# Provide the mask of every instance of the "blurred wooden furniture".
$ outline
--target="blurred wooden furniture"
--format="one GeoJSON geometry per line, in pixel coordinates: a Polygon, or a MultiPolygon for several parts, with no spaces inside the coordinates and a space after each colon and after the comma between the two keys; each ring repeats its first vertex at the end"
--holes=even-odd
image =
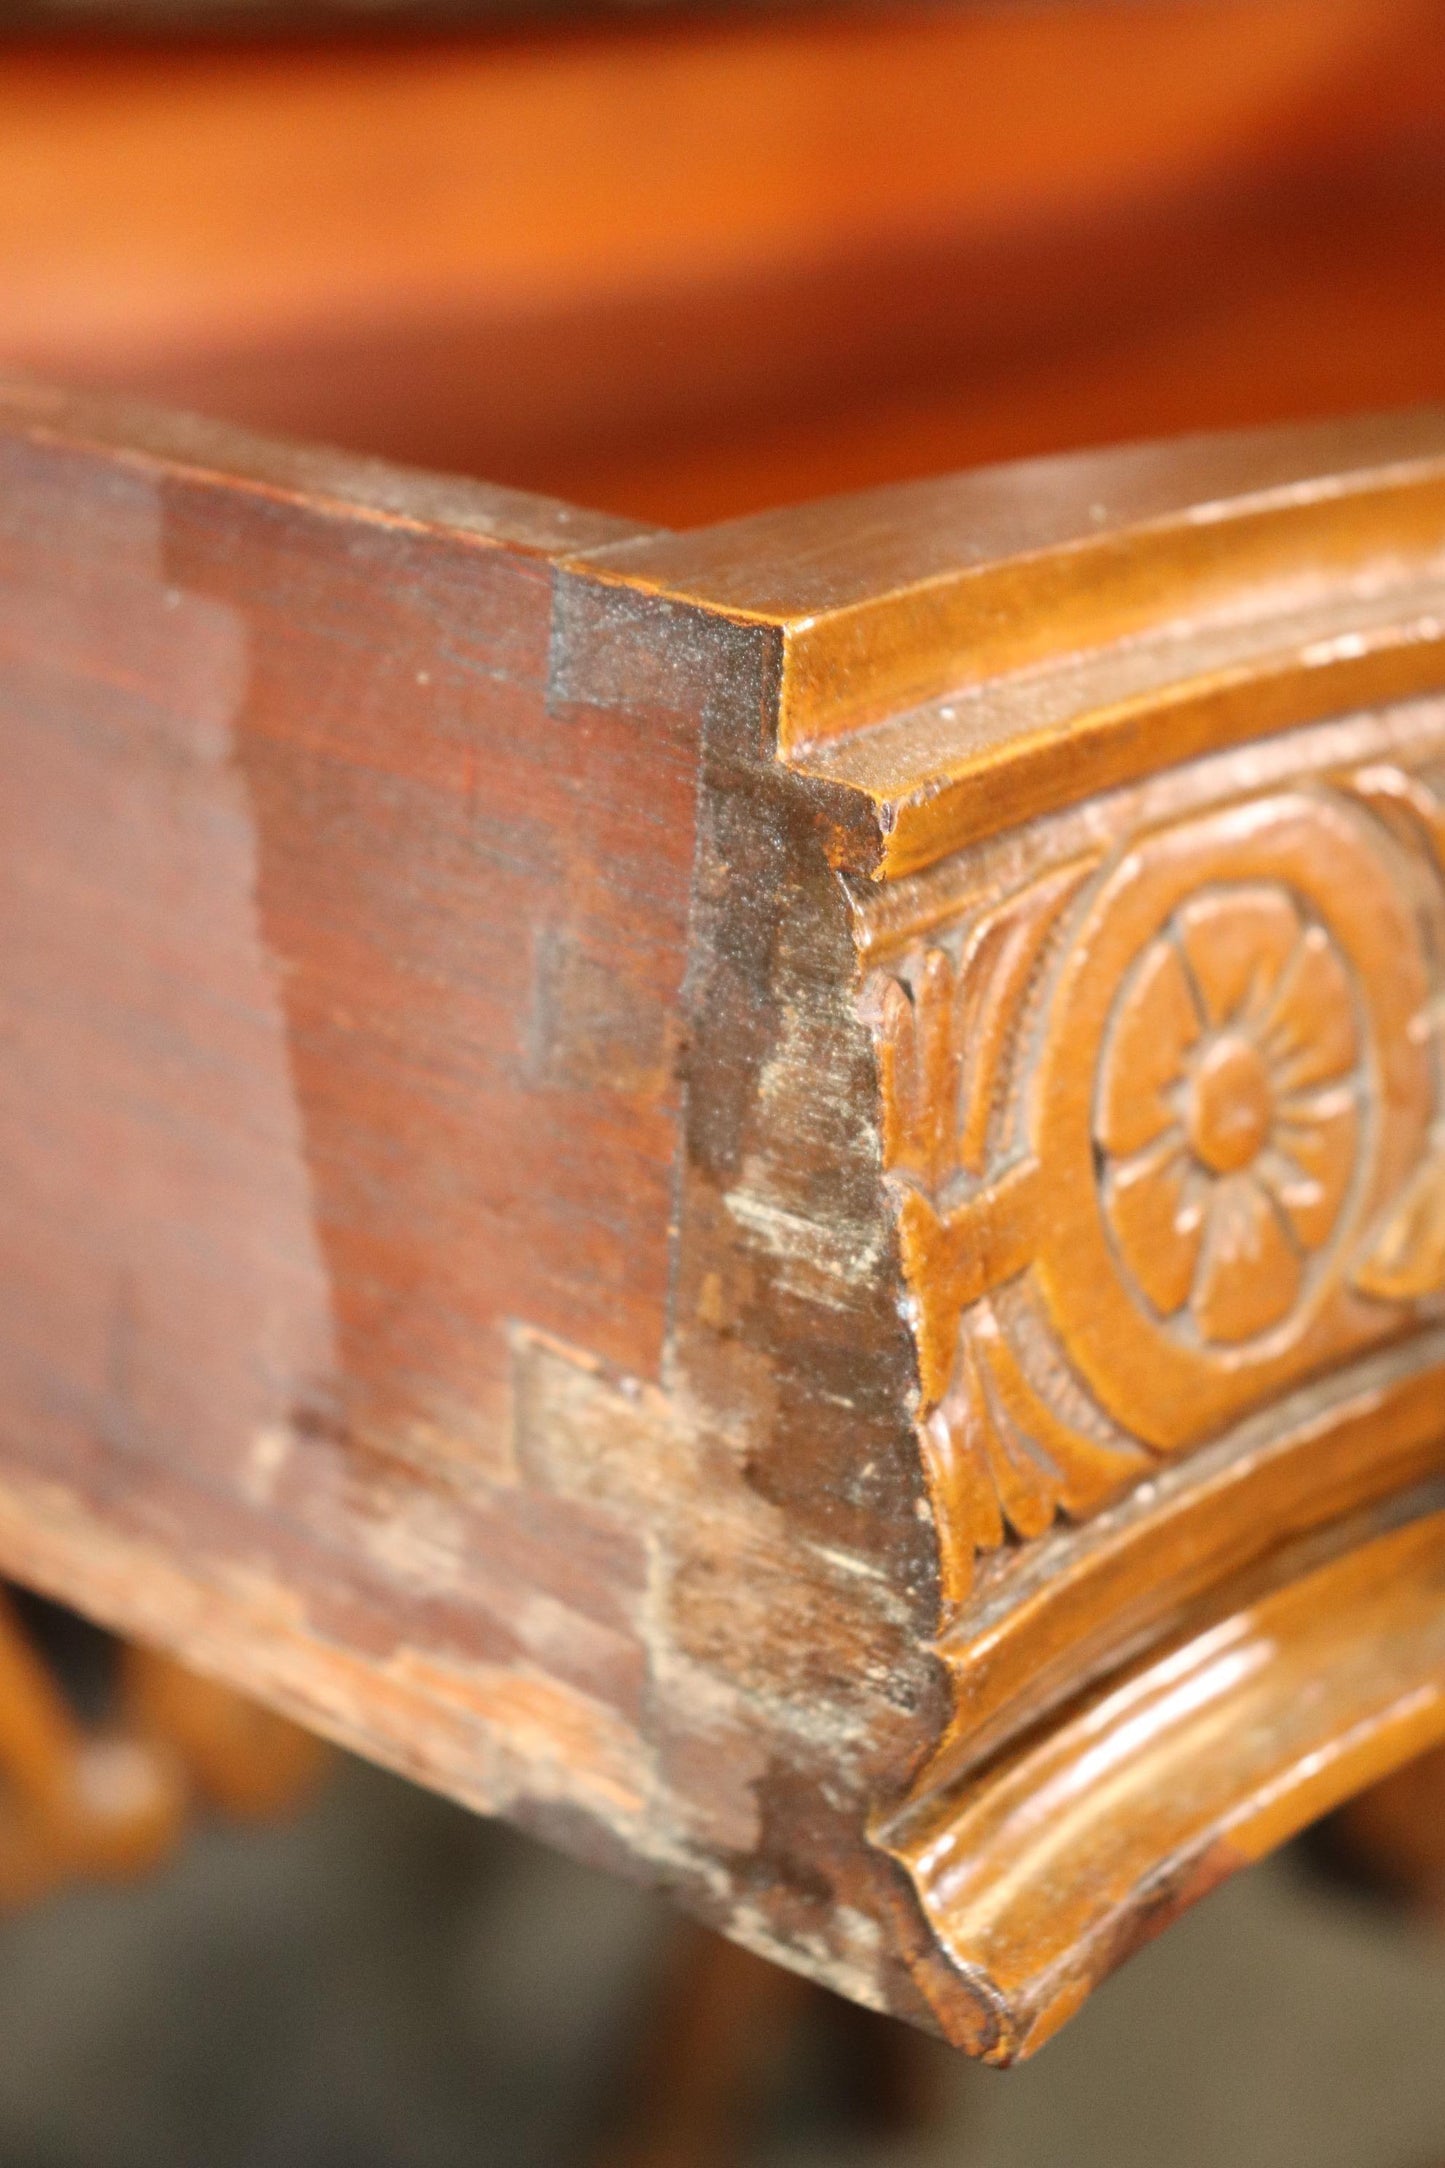
{"type": "Polygon", "coordinates": [[[5,844],[0,1556],[7,1568],[409,1770],[601,1858],[638,1859],[739,1938],[999,2058],[1034,2046],[1123,1951],[1223,1873],[1444,1733],[1439,1295],[1445,1275],[1445,1151],[1439,1143],[1445,430],[1426,417],[1043,462],[669,537],[464,483],[442,483],[18,386],[3,409],[5,844]]]}
{"type": "Polygon", "coordinates": [[[195,1811],[209,1807],[248,1820],[288,1810],[311,1791],[325,1759],[324,1750],[312,1736],[212,1681],[202,1680],[153,1650],[114,1649],[114,1676],[94,1716],[77,1707],[52,1657],[28,1632],[11,1602],[0,1596],[0,1908],[25,1904],[75,1880],[123,1880],[150,1870],[177,1848],[195,1811]]]}
{"type": "Polygon", "coordinates": [[[1402,1905],[1437,1931],[1445,1927],[1445,1749],[1437,1748],[1401,1768],[1349,1801],[1328,1824],[1329,1859],[1372,1889],[1402,1905]]]}
{"type": "Polygon", "coordinates": [[[963,0],[953,6],[709,10],[516,29],[224,39],[0,43],[0,362],[96,387],[142,392],[243,422],[564,497],[673,526],[1079,444],[1409,404],[1445,394],[1445,6],[1423,0],[963,0]]]}
{"type": "Polygon", "coordinates": [[[1001,265],[998,314],[968,317],[939,413],[1027,435],[1170,417],[1219,393],[1253,411],[1435,381],[1445,251],[1436,230],[1437,9],[1201,4],[620,34],[470,64],[464,52],[11,58],[0,147],[15,359],[333,416],[356,443],[492,415],[525,480],[612,471],[593,512],[524,490],[439,478],[15,378],[0,401],[0,1568],[465,1801],[659,1881],[739,1942],[1000,2062],[1033,2050],[1127,1952],[1228,1871],[1445,1736],[1445,1084],[1445,424],[1426,413],[1047,459],[669,532],[648,523],[932,456],[939,433],[877,434],[898,339],[928,375],[941,266],[1001,265]],[[1182,310],[1180,283],[1239,246],[1280,351],[1261,369],[1258,315],[1182,310]],[[798,89],[831,54],[819,115],[880,115],[869,184],[839,198],[847,136],[799,129],[798,89]],[[482,309],[435,380],[397,361],[474,286],[482,309]],[[578,192],[627,146],[643,177],[589,225],[578,192]],[[321,327],[369,356],[379,404],[353,403],[321,327]],[[789,418],[824,382],[849,408],[825,442],[789,418]],[[869,315],[908,248],[917,314],[869,315]],[[649,308],[677,326],[652,377],[633,368],[649,308]],[[496,128],[496,165],[460,155],[480,100],[496,128]],[[400,140],[415,148],[415,191],[387,189],[400,140]],[[859,327],[834,355],[824,293],[859,327]],[[1117,336],[1082,366],[1106,296],[1117,336]],[[960,125],[961,84],[996,128],[960,125]],[[733,132],[708,156],[707,99],[733,132]]]}
{"type": "Polygon", "coordinates": [[[844,2143],[919,2144],[940,2134],[948,2102],[939,2042],[825,1992],[816,1985],[680,1918],[651,1997],[637,2013],[633,2053],[620,2066],[613,2126],[598,2155],[598,2168],[724,2168],[756,2149],[760,2126],[804,2058],[831,2095],[844,2143]]]}

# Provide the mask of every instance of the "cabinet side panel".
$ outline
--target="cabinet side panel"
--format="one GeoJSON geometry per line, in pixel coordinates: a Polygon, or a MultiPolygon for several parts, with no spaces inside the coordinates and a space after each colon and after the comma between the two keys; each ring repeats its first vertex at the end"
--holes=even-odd
{"type": "Polygon", "coordinates": [[[526,1481],[515,1455],[517,1339],[565,1343],[593,1373],[646,1387],[662,1364],[679,1097],[675,1049],[693,847],[694,726],[677,705],[652,714],[549,700],[553,569],[545,555],[379,507],[301,502],[283,486],[18,434],[0,439],[0,1515],[4,1566],[268,1692],[350,1739],[474,1800],[640,1828],[648,1785],[640,1719],[647,1667],[637,1615],[647,1568],[636,1516],[526,1481]]]}

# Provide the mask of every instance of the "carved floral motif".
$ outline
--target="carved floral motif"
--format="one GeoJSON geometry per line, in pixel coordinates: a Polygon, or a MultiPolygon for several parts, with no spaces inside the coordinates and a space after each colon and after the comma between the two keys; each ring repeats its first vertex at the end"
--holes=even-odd
{"type": "Polygon", "coordinates": [[[945,1579],[955,1600],[967,1592],[974,1553],[1042,1533],[1056,1513],[1086,1516],[1168,1453],[1196,1445],[1286,1389],[1407,1328],[1410,1306],[1445,1291],[1445,1132],[1433,1038],[1445,903],[1438,848],[1444,826],[1423,821],[1415,782],[1388,801],[1407,841],[1371,808],[1385,786],[1292,791],[1228,805],[1131,839],[948,928],[881,988],[876,1001],[886,1165],[898,1189],[900,1240],[919,1353],[922,1442],[943,1534],[945,1579]]]}
{"type": "Polygon", "coordinates": [[[1311,1262],[1333,1235],[1356,1168],[1362,1083],[1355,993],[1339,949],[1323,924],[1306,921],[1285,889],[1272,885],[1213,888],[1188,901],[1145,949],[1120,991],[1100,1072],[1094,1130],[1104,1163],[1104,1209],[1123,1264],[1146,1301],[1162,1318],[1180,1319],[1205,1343],[1236,1344],[1280,1325],[1298,1304],[1311,1262]]]}

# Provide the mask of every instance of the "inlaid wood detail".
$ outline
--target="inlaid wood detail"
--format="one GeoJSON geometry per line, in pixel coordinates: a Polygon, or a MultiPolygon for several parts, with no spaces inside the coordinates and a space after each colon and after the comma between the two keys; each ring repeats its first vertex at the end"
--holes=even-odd
{"type": "Polygon", "coordinates": [[[1165,1456],[1192,1447],[1303,1379],[1398,1334],[1445,1286],[1445,1158],[1435,1136],[1441,1112],[1436,1020],[1444,901],[1433,796],[1419,779],[1395,772],[1247,797],[1136,834],[970,920],[933,928],[928,947],[891,970],[876,994],[885,1159],[898,1199],[901,1246],[918,1342],[923,1454],[943,1524],[950,1599],[968,1593],[971,1556],[1091,1513],[1165,1456]]]}

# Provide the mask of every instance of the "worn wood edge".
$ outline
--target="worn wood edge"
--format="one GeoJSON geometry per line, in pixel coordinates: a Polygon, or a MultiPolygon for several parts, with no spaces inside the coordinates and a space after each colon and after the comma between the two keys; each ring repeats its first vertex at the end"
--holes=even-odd
{"type": "MultiPolygon", "coordinates": [[[[1345,423],[1230,433],[1033,460],[606,548],[590,561],[591,576],[777,631],[782,654],[775,747],[782,760],[820,774],[827,746],[951,694],[1087,657],[1171,627],[1253,619],[1260,627],[1304,608],[1378,607],[1379,590],[1417,582],[1445,551],[1445,414],[1430,410],[1345,423]]],[[[947,780],[986,799],[1001,767],[1022,754],[1004,714],[991,760],[980,770],[956,753],[947,780]]],[[[911,785],[926,800],[941,780],[925,768],[911,785]]],[[[1081,755],[1076,795],[1098,787],[1081,755]]],[[[918,838],[897,847],[918,863],[918,838]]]]}
{"type": "MultiPolygon", "coordinates": [[[[1278,1407],[1124,1501],[1116,1547],[1084,1530],[1076,1578],[1061,1547],[1058,1590],[1044,1584],[979,1640],[977,1617],[948,1626],[936,1646],[957,1688],[956,1714],[902,1806],[883,1807],[873,1838],[907,1872],[953,1972],[952,1998],[989,2018],[972,2051],[1002,2063],[1034,2050],[1130,1950],[1225,1874],[1445,1732],[1445,1625],[1422,1721],[1416,1682],[1369,1668],[1392,1641],[1349,1607],[1353,1557],[1380,1558],[1379,1528],[1412,1482],[1441,1472],[1437,1344],[1421,1377],[1388,1378],[1388,1363],[1330,1380],[1331,1409],[1285,1408],[1286,1436],[1273,1440],[1278,1407]],[[1184,1720],[1147,1733],[1129,1781],[1139,1794],[1110,1827],[1109,1782],[1074,1808],[1070,1781],[1110,1747],[1087,1730],[1132,1693],[1164,1691],[1175,1667],[1204,1661],[1221,1632],[1254,1630],[1266,1652],[1259,1710],[1226,1708],[1221,1736],[1244,1731],[1251,1751],[1212,1756],[1184,1720]],[[1291,1602],[1296,1581],[1334,1603],[1346,1657],[1363,1668],[1356,1700],[1344,1707],[1291,1602]],[[1166,1828],[1150,1812],[1151,1784],[1170,1803],[1203,1786],[1204,1804],[1166,1828]],[[963,1909],[935,1865],[950,1846],[978,1900],[963,1909]],[[1289,1749],[1289,1721],[1324,1679],[1312,1733],[1289,1749]],[[1094,1871],[1114,1838],[1128,1855],[1106,1889],[1094,1871]],[[989,1907],[1004,1907],[1000,1948],[988,1945],[989,1907]],[[1050,1820],[1071,1852],[1061,1867],[1051,1851],[1050,1820]],[[1276,1618],[1293,1622],[1294,1641],[1270,1641],[1276,1618]],[[1056,1769],[1066,1807],[1044,1795],[1056,1769]],[[1358,1517],[1378,1502],[1373,1539],[1358,1517]],[[1068,1899],[1048,1918],[1050,1890],[1068,1899]]],[[[1437,689],[1445,672],[1445,442],[1437,420],[1424,457],[1213,500],[986,568],[947,573],[876,602],[903,642],[935,654],[939,680],[991,704],[990,729],[925,714],[865,637],[873,601],[822,612],[816,624],[746,598],[744,551],[713,589],[672,589],[654,573],[670,544],[603,551],[589,577],[771,633],[779,672],[773,757],[809,792],[835,868],[889,878],[1153,771],[1295,727],[1437,689]],[[838,675],[837,732],[797,737],[798,657],[815,638],[838,675]],[[1040,680],[1052,669],[1061,698],[1037,728],[1040,680]],[[884,789],[873,788],[888,732],[897,764],[884,789]],[[862,683],[883,717],[848,703],[862,683]]],[[[1021,469],[992,478],[1023,493],[1021,469]]],[[[1127,1708],[1109,1737],[1130,1738],[1127,1708]]]]}
{"type": "MultiPolygon", "coordinates": [[[[834,868],[886,880],[1167,767],[1351,712],[1437,690],[1445,673],[1445,424],[1433,416],[1396,425],[1428,439],[1420,456],[1192,499],[1099,536],[1077,535],[803,618],[748,598],[744,549],[711,587],[674,590],[655,575],[673,543],[601,552],[589,577],[768,632],[778,663],[773,757],[807,792],[834,868]],[[834,730],[803,736],[797,664],[812,644],[835,674],[834,730]],[[883,622],[959,701],[952,716],[921,708],[876,629],[883,622]]],[[[1361,1513],[1397,1511],[1402,1492],[1445,1467],[1438,1415],[1439,1339],[1327,1380],[1327,1410],[1298,1394],[1143,1484],[1098,1526],[1061,1535],[1048,1556],[1059,1582],[1011,1580],[990,1631],[976,1613],[945,1622],[935,1648],[951,1675],[956,1711],[903,1802],[881,1802],[873,1840],[906,1870],[953,1972],[952,1999],[989,2017],[971,2051],[1002,2063],[1034,2050],[1132,1948],[1230,1870],[1445,1731],[1445,1707],[1422,1738],[1412,1700],[1366,1682],[1352,1711],[1330,1703],[1293,1761],[1270,1760],[1269,1726],[1279,1731],[1314,1677],[1303,1657],[1269,1687],[1256,1754],[1214,1760],[1184,1726],[1144,1742],[1139,1764],[1170,1797],[1219,1779],[1196,1823],[1160,1829],[1141,1778],[1122,1872],[1067,1928],[1046,1916],[1049,1890],[1088,1891],[1108,1842],[1109,1786],[1062,1868],[1050,1856],[1045,1778],[1069,1757],[1083,1791],[1093,1712],[1205,1649],[1232,1619],[1272,1618],[1293,1584],[1345,1576],[1361,1513]],[[981,1899],[965,1917],[933,1868],[936,1847],[955,1844],[981,1899]],[[1018,1907],[999,1961],[978,1923],[1003,1890],[1018,1907]],[[986,1825],[1013,1783],[1018,1811],[996,1841],[986,1825]],[[1345,1561],[1317,1556],[1340,1541],[1345,1561]]],[[[1331,462],[1381,450],[1345,432],[1326,433],[1331,462]]],[[[979,477],[1027,502],[1025,469],[979,477]]],[[[679,551],[718,543],[719,530],[674,538],[679,551]]],[[[866,523],[853,540],[855,563],[867,563],[866,523]]],[[[1094,475],[1131,454],[1079,463],[1094,475]]],[[[1364,1619],[1358,1648],[1377,1653],[1364,1619]]]]}
{"type": "Polygon", "coordinates": [[[7,371],[0,374],[0,431],[19,438],[106,455],[120,463],[163,469],[189,481],[209,481],[324,512],[329,510],[415,531],[446,531],[474,544],[587,563],[587,552],[656,532],[639,523],[569,505],[554,499],[458,477],[443,476],[336,449],[276,438],[149,401],[78,391],[7,371]]]}
{"type": "Polygon", "coordinates": [[[59,1485],[27,1480],[10,1470],[0,1482],[0,1572],[78,1610],[104,1627],[175,1656],[194,1669],[263,1701],[344,1747],[415,1781],[446,1792],[481,1814],[498,1812],[497,1794],[483,1779],[484,1760],[435,1722],[418,1722],[427,1701],[396,1678],[387,1690],[383,1668],[330,1643],[319,1666],[317,1633],[301,1616],[300,1605],[261,1573],[214,1579],[195,1555],[183,1566],[169,1549],[112,1528],[59,1485]]]}
{"type": "MultiPolygon", "coordinates": [[[[0,1478],[0,1570],[267,1703],[320,1734],[484,1814],[504,1815],[577,1857],[653,1881],[730,1937],[861,2002],[937,2026],[970,2052],[992,2035],[990,2017],[952,1975],[900,1870],[855,1827],[848,1840],[866,1878],[880,1971],[862,1974],[817,1937],[774,1928],[765,1906],[717,1899],[729,1869],[685,1849],[663,1824],[651,1789],[628,1784],[615,1755],[573,1761],[527,1703],[552,1685],[543,1664],[521,1672],[405,1644],[379,1653],[336,1635],[256,1561],[160,1543],[65,1488],[8,1469],[0,1478]]],[[[259,472],[236,471],[232,431],[150,407],[19,385],[11,415],[0,391],[0,428],[47,449],[214,487],[223,499],[255,493],[325,515],[328,501],[289,464],[292,447],[244,437],[259,472]]],[[[665,625],[667,610],[622,608],[582,664],[554,614],[549,692],[564,703],[585,684],[595,697],[629,705],[636,697],[632,667],[665,625]]],[[[535,556],[540,587],[555,567],[555,553],[498,531],[472,534],[403,495],[397,512],[372,501],[371,481],[428,482],[379,463],[342,461],[342,481],[363,491],[360,502],[331,498],[347,522],[372,520],[535,556]]],[[[578,1696],[583,1726],[595,1711],[600,1731],[611,1710],[578,1696]]],[[[609,587],[601,599],[607,608],[628,601],[609,587]]],[[[820,858],[817,878],[832,897],[832,881],[820,858]]],[[[587,560],[569,555],[585,585],[587,560]]]]}
{"type": "MultiPolygon", "coordinates": [[[[267,1574],[192,1551],[181,1564],[172,1548],[116,1528],[66,1489],[9,1471],[0,1478],[0,1574],[82,1613],[96,1624],[261,1703],[335,1745],[480,1815],[520,1820],[533,1836],[595,1866],[648,1882],[738,1944],[853,1999],[897,2015],[864,1977],[835,1974],[814,1944],[773,1935],[761,1907],[732,1903],[722,1913],[702,1900],[690,1863],[646,1846],[613,1842],[620,1803],[600,1772],[593,1797],[578,1792],[576,1764],[549,1771],[514,1738],[504,1674],[497,1677],[503,1699],[490,1715],[485,1707],[489,1683],[470,1666],[449,1669],[399,1648],[386,1658],[369,1656],[320,1634],[298,1600],[267,1574]]],[[[963,1976],[938,1941],[909,1874],[879,1847],[875,1893],[883,1925],[917,1994],[907,2014],[974,2058],[987,2058],[1002,2035],[1004,2012],[987,1989],[963,1976]]]]}
{"type": "Polygon", "coordinates": [[[997,2013],[998,2030],[983,2059],[1004,2064],[1030,2055],[1061,2026],[1105,1975],[1231,1873],[1259,1858],[1338,1803],[1445,1737],[1445,1511],[1427,1510],[1149,1654],[964,1790],[939,1798],[931,1824],[877,1836],[911,1875],[924,1910],[973,1995],[997,2013]]]}
{"type": "MultiPolygon", "coordinates": [[[[772,1936],[760,1907],[731,1905],[721,1917],[700,1903],[685,1866],[603,1843],[600,1832],[616,1819],[616,1797],[579,1798],[570,1769],[551,1795],[537,1791],[538,1765],[510,1742],[505,1711],[489,1720],[466,1670],[451,1675],[452,1709],[438,1690],[449,1683],[433,1664],[409,1670],[404,1649],[389,1660],[373,1659],[320,1636],[297,1602],[265,1575],[213,1564],[197,1553],[182,1566],[170,1548],[117,1530],[58,1485],[20,1478],[12,1470],[0,1480],[0,1575],[81,1612],[94,1623],[290,1718],[319,1738],[483,1816],[516,1818],[513,1780],[525,1777],[532,1811],[523,1819],[532,1835],[594,1865],[664,1888],[670,1899],[758,1955],[881,2011],[898,2016],[858,1977],[833,1977],[814,1946],[772,1936]]],[[[1007,2011],[984,1982],[967,1978],[940,1944],[910,1875],[882,1846],[874,1854],[885,1875],[876,1888],[883,1924],[918,1995],[907,2015],[975,2059],[991,2059],[1006,2036],[1007,2011]]]]}

